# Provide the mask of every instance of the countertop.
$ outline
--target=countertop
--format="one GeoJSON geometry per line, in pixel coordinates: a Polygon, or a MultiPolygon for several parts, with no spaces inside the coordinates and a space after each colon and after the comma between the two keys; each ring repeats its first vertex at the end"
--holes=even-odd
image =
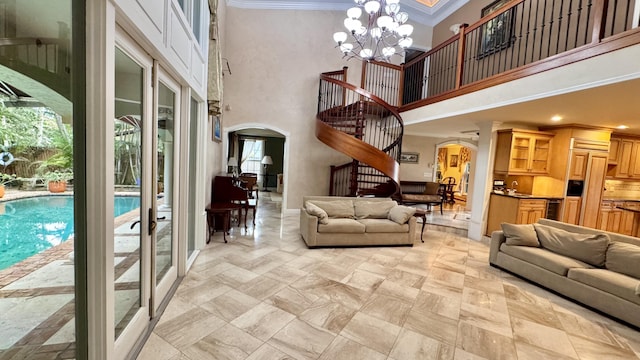
{"type": "Polygon", "coordinates": [[[640,214],[640,210],[636,209],[629,208],[622,206],[616,206],[616,208],[623,210],[632,212],[638,214],[640,214]]]}
{"type": "Polygon", "coordinates": [[[562,200],[563,198],[561,197],[543,196],[526,194],[522,193],[517,193],[517,192],[513,195],[505,194],[507,193],[499,194],[501,193],[492,192],[492,194],[499,196],[508,197],[518,199],[533,199],[554,200],[562,200]]]}
{"type": "Polygon", "coordinates": [[[640,202],[640,199],[621,198],[617,197],[615,198],[609,197],[605,197],[601,200],[604,201],[615,201],[634,202],[640,202]]]}

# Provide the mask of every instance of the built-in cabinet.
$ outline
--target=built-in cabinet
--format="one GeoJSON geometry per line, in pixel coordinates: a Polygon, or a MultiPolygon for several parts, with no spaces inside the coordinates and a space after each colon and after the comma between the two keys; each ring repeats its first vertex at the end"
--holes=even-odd
{"type": "Polygon", "coordinates": [[[494,168],[495,173],[514,175],[543,175],[548,174],[553,134],[544,132],[524,130],[509,129],[499,131],[497,140],[496,157],[494,168]]]}
{"type": "Polygon", "coordinates": [[[486,235],[490,235],[494,230],[501,230],[501,222],[516,224],[529,224],[537,222],[537,220],[546,216],[547,199],[522,199],[517,197],[500,195],[491,193],[486,235]]]}
{"type": "Polygon", "coordinates": [[[602,230],[629,235],[633,235],[634,223],[634,218],[635,214],[633,212],[624,210],[619,207],[630,209],[640,210],[640,202],[617,201],[606,200],[602,202],[600,209],[597,228],[602,230]]]}
{"type": "Polygon", "coordinates": [[[581,208],[581,197],[577,196],[567,196],[564,201],[564,214],[562,220],[563,222],[577,225],[579,224],[581,208]]]}
{"type": "Polygon", "coordinates": [[[626,180],[631,179],[637,180],[640,179],[640,139],[623,137],[614,137],[611,142],[611,149],[615,149],[615,155],[610,152],[609,161],[610,168],[607,175],[614,178],[626,180]]]}
{"type": "MultiPolygon", "coordinates": [[[[622,212],[619,229],[620,233],[627,235],[634,235],[633,231],[634,229],[634,223],[636,216],[633,212],[624,210],[622,212]]],[[[640,202],[624,202],[624,207],[628,209],[640,210],[640,202]]]]}

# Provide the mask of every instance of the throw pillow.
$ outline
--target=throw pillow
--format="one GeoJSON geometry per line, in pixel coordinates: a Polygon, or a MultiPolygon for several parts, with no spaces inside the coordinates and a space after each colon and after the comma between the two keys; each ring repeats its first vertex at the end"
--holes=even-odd
{"type": "Polygon", "coordinates": [[[398,205],[396,201],[363,201],[356,200],[354,203],[355,211],[355,215],[357,219],[373,218],[380,219],[386,219],[388,215],[390,209],[398,205]]]}
{"type": "Polygon", "coordinates": [[[534,227],[542,247],[558,254],[567,256],[601,268],[605,265],[605,259],[607,248],[609,244],[609,236],[606,234],[583,234],[570,232],[550,226],[534,223],[534,227]]]}
{"type": "Polygon", "coordinates": [[[324,210],[328,215],[328,217],[335,218],[354,218],[355,215],[354,210],[353,201],[349,200],[332,200],[328,201],[310,200],[310,202],[324,210]]]}
{"type": "Polygon", "coordinates": [[[399,224],[405,224],[414,214],[416,210],[415,208],[400,205],[394,207],[390,210],[388,215],[388,219],[393,221],[399,224]]]}
{"type": "Polygon", "coordinates": [[[504,234],[506,238],[506,245],[539,247],[540,245],[534,226],[531,224],[516,224],[502,223],[501,226],[504,234]]]}
{"type": "Polygon", "coordinates": [[[307,201],[305,205],[305,208],[307,212],[311,215],[318,217],[318,221],[322,224],[328,224],[328,215],[324,210],[312,203],[308,201],[307,201]]]}
{"type": "Polygon", "coordinates": [[[630,276],[640,280],[640,247],[632,244],[620,242],[612,242],[609,246],[606,253],[606,268],[610,270],[630,276]]]}

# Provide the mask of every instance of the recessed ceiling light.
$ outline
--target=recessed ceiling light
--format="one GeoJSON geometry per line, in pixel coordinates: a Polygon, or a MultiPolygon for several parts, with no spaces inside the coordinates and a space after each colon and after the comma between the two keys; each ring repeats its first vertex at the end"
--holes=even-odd
{"type": "Polygon", "coordinates": [[[563,120],[562,119],[562,117],[558,115],[556,115],[552,117],[551,120],[555,122],[563,120]]]}
{"type": "Polygon", "coordinates": [[[616,127],[619,129],[628,129],[628,126],[624,125],[620,125],[616,127]]]}

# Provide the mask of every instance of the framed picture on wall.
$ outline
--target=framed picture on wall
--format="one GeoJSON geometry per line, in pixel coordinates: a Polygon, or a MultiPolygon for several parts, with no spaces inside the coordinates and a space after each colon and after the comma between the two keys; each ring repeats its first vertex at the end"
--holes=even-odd
{"type": "Polygon", "coordinates": [[[457,167],[458,165],[458,155],[451,155],[450,158],[450,162],[449,166],[452,167],[457,167]]]}
{"type": "Polygon", "coordinates": [[[419,153],[413,152],[402,152],[400,156],[400,162],[403,163],[418,163],[419,161],[419,153]]]}
{"type": "MultiPolygon", "coordinates": [[[[478,50],[477,59],[496,53],[511,46],[515,22],[515,7],[497,16],[481,26],[480,37],[478,45],[478,50]]],[[[496,0],[481,10],[481,17],[488,16],[501,8],[511,0],[496,0]]]]}
{"type": "Polygon", "coordinates": [[[212,119],[212,125],[213,141],[220,142],[221,142],[222,139],[221,134],[222,129],[221,120],[220,116],[210,114],[210,118],[212,119]]]}

